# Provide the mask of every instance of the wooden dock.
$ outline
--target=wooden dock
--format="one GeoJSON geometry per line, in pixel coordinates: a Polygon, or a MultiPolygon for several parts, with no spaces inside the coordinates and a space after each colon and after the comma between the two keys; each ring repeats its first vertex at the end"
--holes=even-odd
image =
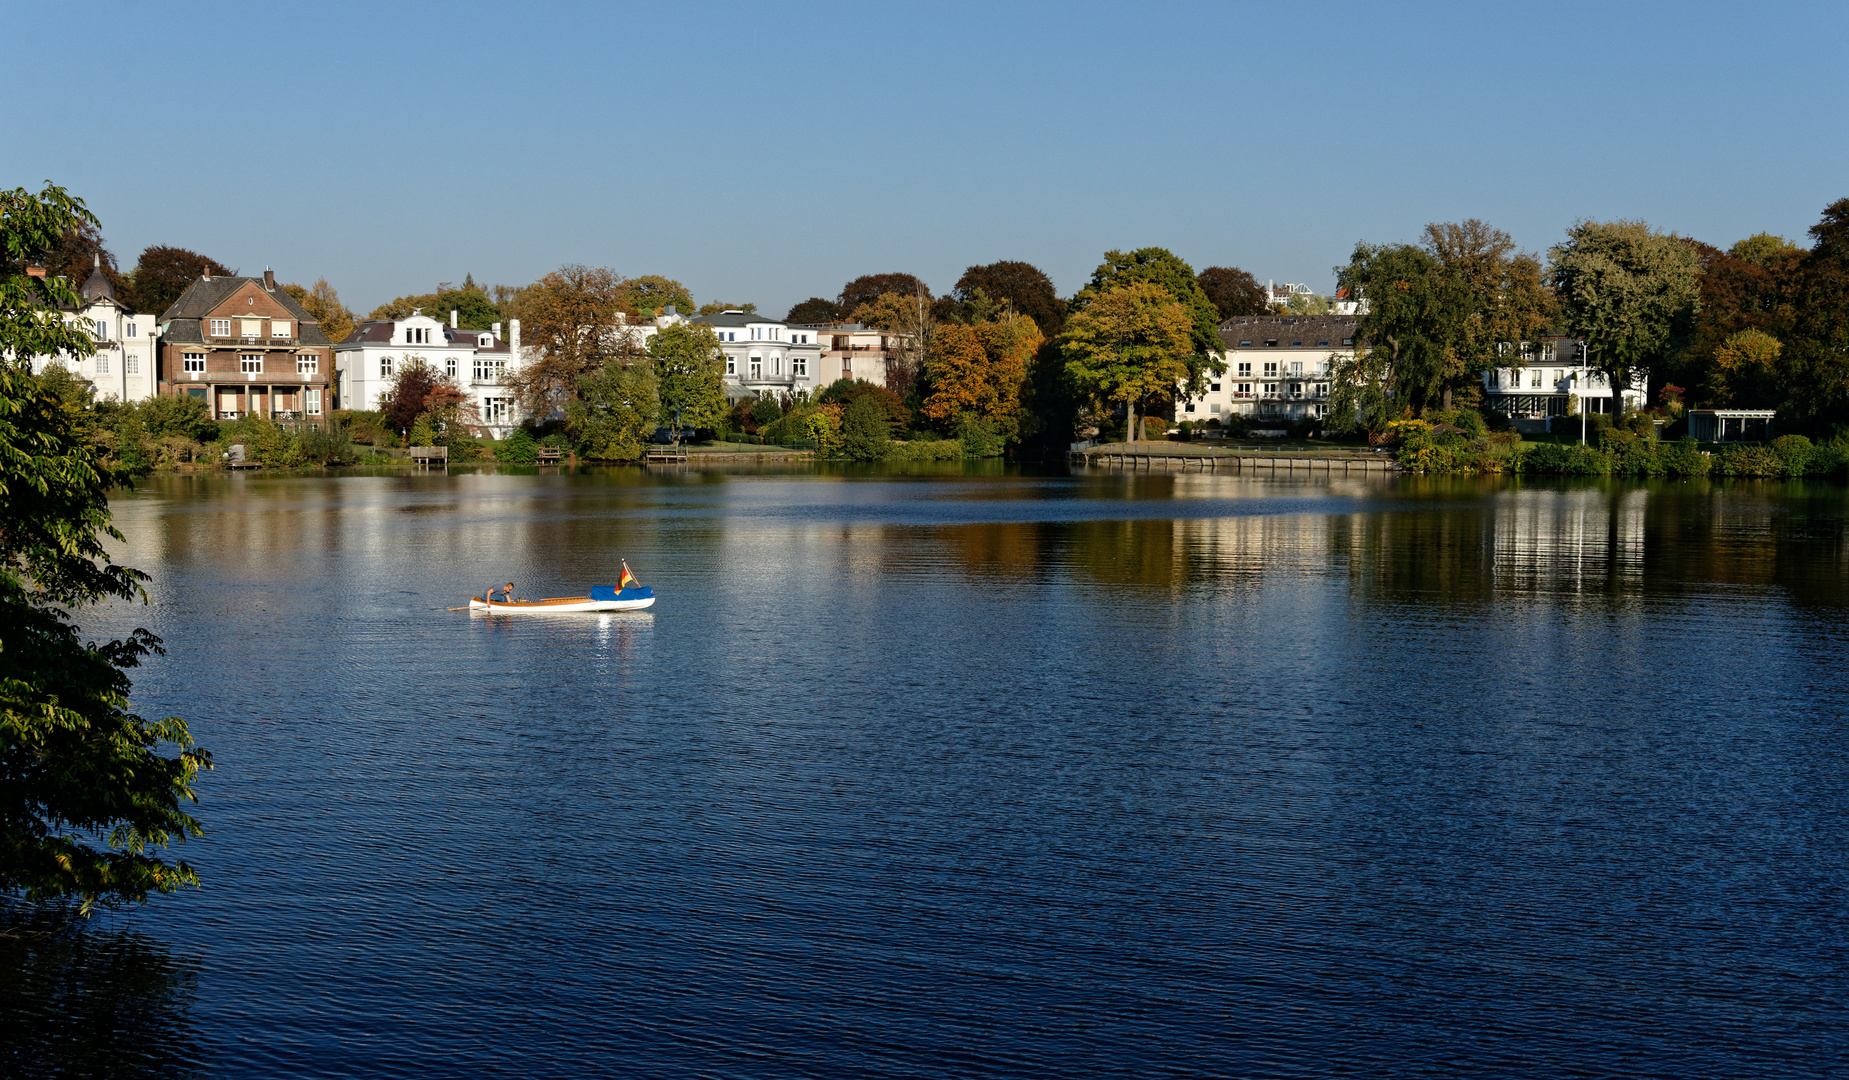
{"type": "Polygon", "coordinates": [[[676,446],[652,446],[644,452],[643,460],[644,464],[685,464],[688,459],[688,453],[684,447],[676,446]]]}
{"type": "Polygon", "coordinates": [[[1206,449],[1187,448],[1187,444],[1158,444],[1145,446],[1111,445],[1072,451],[1071,458],[1074,463],[1092,466],[1135,469],[1171,468],[1239,472],[1325,472],[1393,474],[1405,471],[1391,455],[1364,451],[1328,450],[1206,449]]]}

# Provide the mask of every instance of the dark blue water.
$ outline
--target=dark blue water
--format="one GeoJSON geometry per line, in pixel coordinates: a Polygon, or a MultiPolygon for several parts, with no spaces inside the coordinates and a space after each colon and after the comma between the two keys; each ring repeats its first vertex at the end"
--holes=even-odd
{"type": "Polygon", "coordinates": [[[154,573],[152,608],[90,612],[97,634],[148,624],[171,650],[136,680],[141,711],[184,715],[220,766],[202,785],[208,837],[185,847],[206,885],[60,938],[0,947],[2,1067],[13,1074],[452,1077],[1433,1076],[1827,1076],[1846,1070],[1849,499],[1829,484],[1626,485],[1165,476],[583,473],[579,475],[160,479],[118,505],[126,561],[154,573]],[[511,577],[525,596],[570,594],[612,578],[620,556],[662,597],[653,613],[516,620],[442,610],[511,577]]]}

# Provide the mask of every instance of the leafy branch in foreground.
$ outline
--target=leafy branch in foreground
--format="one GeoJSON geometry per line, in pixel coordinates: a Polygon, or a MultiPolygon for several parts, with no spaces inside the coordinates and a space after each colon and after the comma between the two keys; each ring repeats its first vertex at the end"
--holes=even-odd
{"type": "Polygon", "coordinates": [[[59,352],[85,356],[95,349],[86,334],[63,319],[58,306],[76,307],[67,282],[28,274],[66,230],[95,219],[78,199],[49,184],[37,197],[22,189],[0,192],[0,351],[0,460],[0,891],[34,902],[74,901],[86,913],[95,906],[137,902],[199,880],[189,865],[161,859],[162,848],[200,833],[200,824],[182,806],[197,799],[192,782],[211,763],[177,717],[150,722],[128,711],[129,670],[160,648],[158,638],[139,628],[124,641],[82,643],[65,608],[106,598],[143,599],[144,574],[112,563],[101,539],[122,539],[111,523],[106,494],[122,477],[98,460],[78,410],[30,373],[31,356],[59,352]],[[169,758],[159,751],[169,744],[179,751],[169,758]]]}

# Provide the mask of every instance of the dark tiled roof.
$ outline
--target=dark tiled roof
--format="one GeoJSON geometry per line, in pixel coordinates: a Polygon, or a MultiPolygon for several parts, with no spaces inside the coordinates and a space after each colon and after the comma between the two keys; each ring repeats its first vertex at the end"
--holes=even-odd
{"type": "MultiPolygon", "coordinates": [[[[339,344],[343,346],[389,343],[394,336],[396,324],[395,320],[370,320],[361,324],[339,344]]],[[[479,353],[506,353],[511,351],[508,341],[494,337],[494,344],[485,348],[476,344],[484,334],[493,338],[492,331],[482,330],[457,329],[444,326],[443,331],[445,344],[471,346],[479,353]]]]}
{"type": "Polygon", "coordinates": [[[86,301],[93,301],[104,298],[113,301],[118,299],[116,291],[103,271],[98,266],[88,278],[81,289],[81,294],[86,301]]]}
{"type": "MultiPolygon", "coordinates": [[[[253,284],[260,290],[264,288],[262,278],[220,276],[191,282],[182,294],[161,317],[163,321],[187,318],[196,319],[204,317],[245,284],[253,284]]],[[[302,323],[318,323],[285,291],[279,287],[268,294],[302,323]]]]}
{"type": "Polygon", "coordinates": [[[163,340],[170,343],[204,343],[200,319],[175,319],[168,322],[162,334],[163,340]]]}
{"type": "Polygon", "coordinates": [[[1316,316],[1248,316],[1236,317],[1221,324],[1220,337],[1227,348],[1238,348],[1240,340],[1253,341],[1253,347],[1261,347],[1264,340],[1278,340],[1282,346],[1289,347],[1291,342],[1299,341],[1303,343],[1300,347],[1323,347],[1322,342],[1328,342],[1328,347],[1338,347],[1355,336],[1357,321],[1355,316],[1320,315],[1316,316]]]}
{"type": "Polygon", "coordinates": [[[708,325],[716,327],[735,328],[751,325],[769,325],[782,326],[786,324],[779,320],[760,315],[722,313],[709,316],[700,316],[689,321],[694,325],[708,325]]]}

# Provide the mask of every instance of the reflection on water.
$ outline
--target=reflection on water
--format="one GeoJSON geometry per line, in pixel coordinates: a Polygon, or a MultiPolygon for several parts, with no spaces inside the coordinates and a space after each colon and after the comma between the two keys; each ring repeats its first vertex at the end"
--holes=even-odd
{"type": "Polygon", "coordinates": [[[140,933],[94,926],[71,930],[0,937],[0,1073],[17,1080],[44,1077],[178,1077],[205,1075],[199,1035],[191,1013],[197,978],[197,961],[177,959],[165,946],[140,933]]]}
{"type": "Polygon", "coordinates": [[[1802,483],[1626,483],[1092,472],[1032,474],[985,467],[930,469],[158,478],[118,504],[127,562],[153,572],[154,607],[89,612],[97,635],[148,624],[171,651],[136,677],[141,711],[184,714],[219,765],[202,787],[208,835],[187,850],[208,885],[134,916],[136,932],[201,961],[184,1011],[222,1076],[783,1076],[1828,1074],[1839,1059],[1849,957],[1834,900],[1849,888],[1849,851],[1840,842],[1849,751],[1843,488],[1802,483]],[[446,611],[494,582],[555,596],[611,580],[625,557],[660,599],[649,612],[555,619],[446,611]]]}

